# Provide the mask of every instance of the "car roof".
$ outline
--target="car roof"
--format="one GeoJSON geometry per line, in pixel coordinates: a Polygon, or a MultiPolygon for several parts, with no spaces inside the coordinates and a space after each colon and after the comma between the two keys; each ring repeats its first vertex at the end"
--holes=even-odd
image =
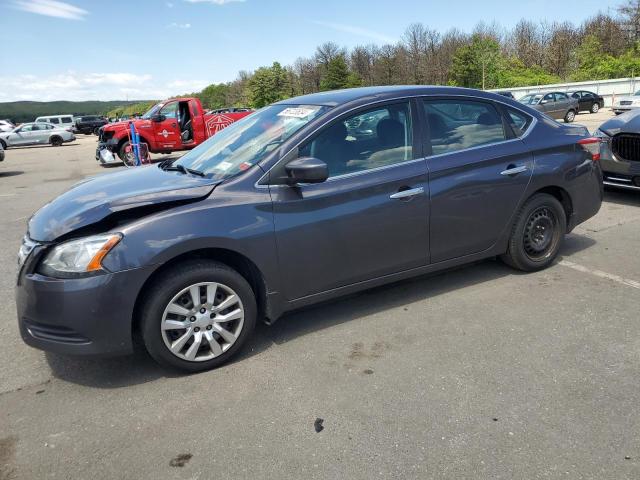
{"type": "Polygon", "coordinates": [[[337,90],[315,93],[291,98],[275,103],[281,105],[317,105],[333,107],[352,102],[370,100],[368,101],[391,99],[396,97],[426,95],[459,95],[463,94],[503,101],[506,97],[501,97],[494,93],[473,89],[458,87],[428,86],[387,86],[365,87],[337,90]]]}

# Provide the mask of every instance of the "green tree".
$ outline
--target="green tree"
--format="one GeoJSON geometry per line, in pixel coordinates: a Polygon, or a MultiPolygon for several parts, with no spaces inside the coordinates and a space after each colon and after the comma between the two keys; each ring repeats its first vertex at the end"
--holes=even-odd
{"type": "Polygon", "coordinates": [[[203,107],[209,109],[216,109],[228,107],[228,99],[230,87],[226,84],[221,83],[219,84],[212,84],[204,88],[201,92],[195,95],[202,101],[203,107]]]}
{"type": "Polygon", "coordinates": [[[498,86],[498,75],[503,59],[498,42],[490,37],[476,34],[472,37],[471,42],[458,48],[454,54],[450,77],[452,85],[484,89],[498,86]]]}
{"type": "Polygon", "coordinates": [[[288,98],[291,88],[287,71],[278,62],[274,62],[271,67],[261,67],[255,71],[253,75],[248,82],[249,98],[253,107],[260,108],[270,104],[274,102],[288,98]]]}
{"type": "Polygon", "coordinates": [[[349,87],[350,79],[350,73],[345,59],[343,55],[339,55],[328,61],[325,74],[320,83],[320,88],[322,91],[339,89],[349,87]]]}

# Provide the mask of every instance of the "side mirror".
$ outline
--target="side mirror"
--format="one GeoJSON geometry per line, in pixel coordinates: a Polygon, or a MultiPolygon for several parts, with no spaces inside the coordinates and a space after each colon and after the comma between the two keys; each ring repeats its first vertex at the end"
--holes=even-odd
{"type": "Polygon", "coordinates": [[[544,100],[544,99],[540,101],[540,104],[547,104],[548,102],[548,100],[544,100]]]}
{"type": "Polygon", "coordinates": [[[152,121],[157,123],[164,122],[162,121],[166,120],[166,116],[162,114],[155,114],[157,115],[153,115],[151,118],[152,121]]]}
{"type": "Polygon", "coordinates": [[[321,183],[328,179],[328,168],[326,163],[316,158],[310,157],[303,157],[291,161],[284,167],[288,177],[288,184],[307,183],[321,183]]]}

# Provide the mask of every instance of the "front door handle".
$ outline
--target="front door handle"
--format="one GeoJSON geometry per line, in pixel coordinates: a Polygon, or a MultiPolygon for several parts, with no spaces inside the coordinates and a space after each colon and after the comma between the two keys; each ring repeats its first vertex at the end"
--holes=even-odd
{"type": "Polygon", "coordinates": [[[505,176],[509,176],[518,174],[524,172],[528,170],[528,167],[524,165],[520,166],[510,165],[506,169],[500,172],[501,175],[505,176]]]}
{"type": "Polygon", "coordinates": [[[390,199],[404,199],[419,195],[424,193],[424,188],[422,187],[419,187],[411,189],[401,190],[394,194],[390,195],[390,199]]]}

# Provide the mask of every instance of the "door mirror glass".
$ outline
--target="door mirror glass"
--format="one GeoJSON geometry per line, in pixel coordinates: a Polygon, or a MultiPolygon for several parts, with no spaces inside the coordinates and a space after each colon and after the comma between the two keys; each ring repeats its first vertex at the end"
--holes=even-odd
{"type": "Polygon", "coordinates": [[[540,101],[540,104],[547,104],[548,102],[548,100],[544,99],[540,101]]]}
{"type": "Polygon", "coordinates": [[[152,121],[158,123],[163,122],[166,118],[166,116],[162,114],[155,114],[157,115],[153,115],[151,118],[152,121]]]}
{"type": "Polygon", "coordinates": [[[327,164],[321,160],[311,157],[302,157],[291,161],[284,167],[287,174],[289,184],[306,183],[321,183],[328,179],[329,174],[327,164]]]}

